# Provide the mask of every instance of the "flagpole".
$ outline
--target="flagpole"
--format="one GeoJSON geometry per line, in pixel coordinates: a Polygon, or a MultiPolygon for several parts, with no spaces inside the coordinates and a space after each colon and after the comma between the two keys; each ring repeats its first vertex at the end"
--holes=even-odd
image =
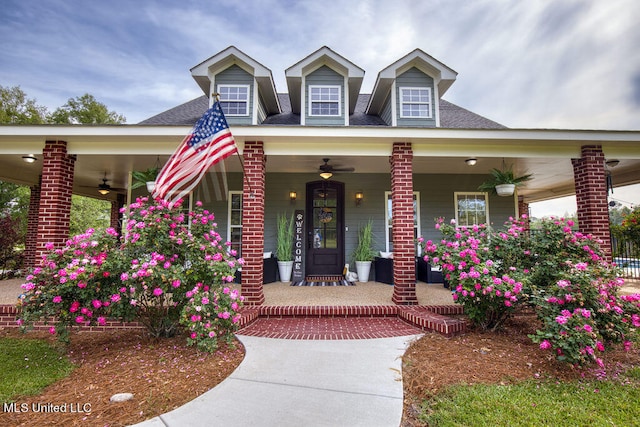
{"type": "MultiPolygon", "coordinates": [[[[242,169],[243,175],[244,180],[245,180],[250,192],[250,197],[253,197],[253,190],[247,176],[245,168],[243,161],[236,144],[236,154],[240,163],[242,169]]],[[[212,95],[217,103],[220,99],[220,94],[216,92],[215,92],[212,95]]],[[[222,111],[222,107],[220,106],[220,107],[222,111]]]]}

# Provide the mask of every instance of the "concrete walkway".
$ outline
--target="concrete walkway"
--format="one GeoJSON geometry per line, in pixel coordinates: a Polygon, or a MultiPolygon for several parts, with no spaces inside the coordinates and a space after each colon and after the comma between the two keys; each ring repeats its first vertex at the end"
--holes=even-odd
{"type": "Polygon", "coordinates": [[[168,413],[136,425],[145,427],[184,426],[207,426],[218,425],[259,427],[268,426],[306,426],[336,426],[396,427],[400,425],[403,408],[403,389],[401,369],[401,357],[410,343],[421,335],[355,340],[289,340],[238,335],[246,350],[245,358],[237,369],[222,383],[187,404],[168,413]]]}

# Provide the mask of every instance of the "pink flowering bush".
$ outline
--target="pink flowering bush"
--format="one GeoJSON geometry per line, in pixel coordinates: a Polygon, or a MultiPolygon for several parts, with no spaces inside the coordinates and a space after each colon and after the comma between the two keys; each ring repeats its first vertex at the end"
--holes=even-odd
{"type": "Polygon", "coordinates": [[[504,231],[489,231],[485,226],[455,227],[455,223],[448,225],[440,218],[435,225],[444,235],[439,243],[419,241],[426,253],[425,260],[440,265],[453,291],[453,300],[463,305],[470,320],[480,327],[494,329],[507,319],[518,305],[535,309],[542,326],[531,339],[545,349],[553,351],[558,360],[578,365],[602,361],[598,356],[609,344],[622,343],[629,349],[631,336],[640,325],[640,296],[618,296],[618,289],[625,282],[617,276],[617,269],[605,261],[597,241],[590,236],[572,230],[573,222],[553,219],[542,221],[540,229],[529,232],[522,221],[510,219],[504,231]]]}
{"type": "Polygon", "coordinates": [[[170,209],[165,201],[150,204],[148,198],[141,198],[128,207],[123,233],[119,240],[112,228],[101,235],[91,231],[69,240],[65,248],[52,251],[43,260],[42,265],[34,270],[23,286],[27,294],[23,307],[20,321],[27,325],[36,320],[49,319],[55,323],[55,331],[65,334],[70,326],[104,324],[109,317],[124,320],[136,320],[142,323],[153,337],[171,336],[177,332],[183,308],[192,298],[187,294],[199,284],[206,284],[211,291],[223,290],[224,285],[232,281],[236,270],[242,263],[215,230],[214,216],[197,203],[193,212],[184,213],[179,204],[170,209]]]}
{"type": "Polygon", "coordinates": [[[418,243],[424,250],[425,260],[441,266],[444,277],[449,283],[453,293],[453,299],[456,303],[464,305],[466,314],[473,323],[485,329],[498,329],[521,302],[523,271],[507,265],[498,256],[497,245],[493,243],[495,238],[485,224],[466,227],[456,227],[453,219],[450,224],[446,224],[443,218],[438,218],[436,226],[444,236],[439,243],[418,239],[418,243]]]}
{"type": "Polygon", "coordinates": [[[185,293],[189,299],[183,308],[180,322],[186,328],[188,345],[196,345],[200,350],[211,352],[216,350],[220,340],[232,345],[233,333],[237,328],[241,317],[237,310],[241,309],[244,298],[238,292],[227,287],[214,290],[199,282],[192,290],[185,293]]]}

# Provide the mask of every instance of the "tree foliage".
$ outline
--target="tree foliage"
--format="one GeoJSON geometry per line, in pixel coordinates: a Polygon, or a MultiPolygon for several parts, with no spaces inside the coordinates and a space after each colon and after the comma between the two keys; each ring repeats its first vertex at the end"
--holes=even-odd
{"type": "Polygon", "coordinates": [[[46,107],[37,105],[35,99],[29,99],[25,93],[19,86],[9,87],[0,86],[0,124],[39,124],[46,123],[48,112],[46,107]]]}
{"type": "Polygon", "coordinates": [[[109,111],[106,105],[96,100],[94,96],[89,94],[85,94],[74,98],[70,98],[65,105],[56,109],[49,117],[49,122],[57,124],[121,124],[126,123],[126,118],[122,115],[114,111],[109,111]]]}

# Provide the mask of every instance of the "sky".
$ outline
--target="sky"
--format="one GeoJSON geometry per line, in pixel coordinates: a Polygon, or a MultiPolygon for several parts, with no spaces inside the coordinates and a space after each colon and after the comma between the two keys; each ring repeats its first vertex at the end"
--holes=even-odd
{"type": "MultiPolygon", "coordinates": [[[[66,103],[68,99],[89,93],[133,124],[204,94],[190,76],[190,69],[232,44],[272,71],[277,92],[287,92],[284,70],[325,45],[366,71],[361,93],[370,93],[378,72],[418,47],[459,73],[456,82],[442,98],[512,128],[640,130],[640,3],[636,0],[475,0],[314,0],[310,1],[278,0],[120,0],[100,1],[66,0],[0,0],[0,85],[7,87],[20,86],[27,96],[52,111],[66,103]]],[[[630,193],[631,203],[640,204],[640,186],[630,193]]],[[[565,213],[557,200],[557,216],[565,213]]]]}

